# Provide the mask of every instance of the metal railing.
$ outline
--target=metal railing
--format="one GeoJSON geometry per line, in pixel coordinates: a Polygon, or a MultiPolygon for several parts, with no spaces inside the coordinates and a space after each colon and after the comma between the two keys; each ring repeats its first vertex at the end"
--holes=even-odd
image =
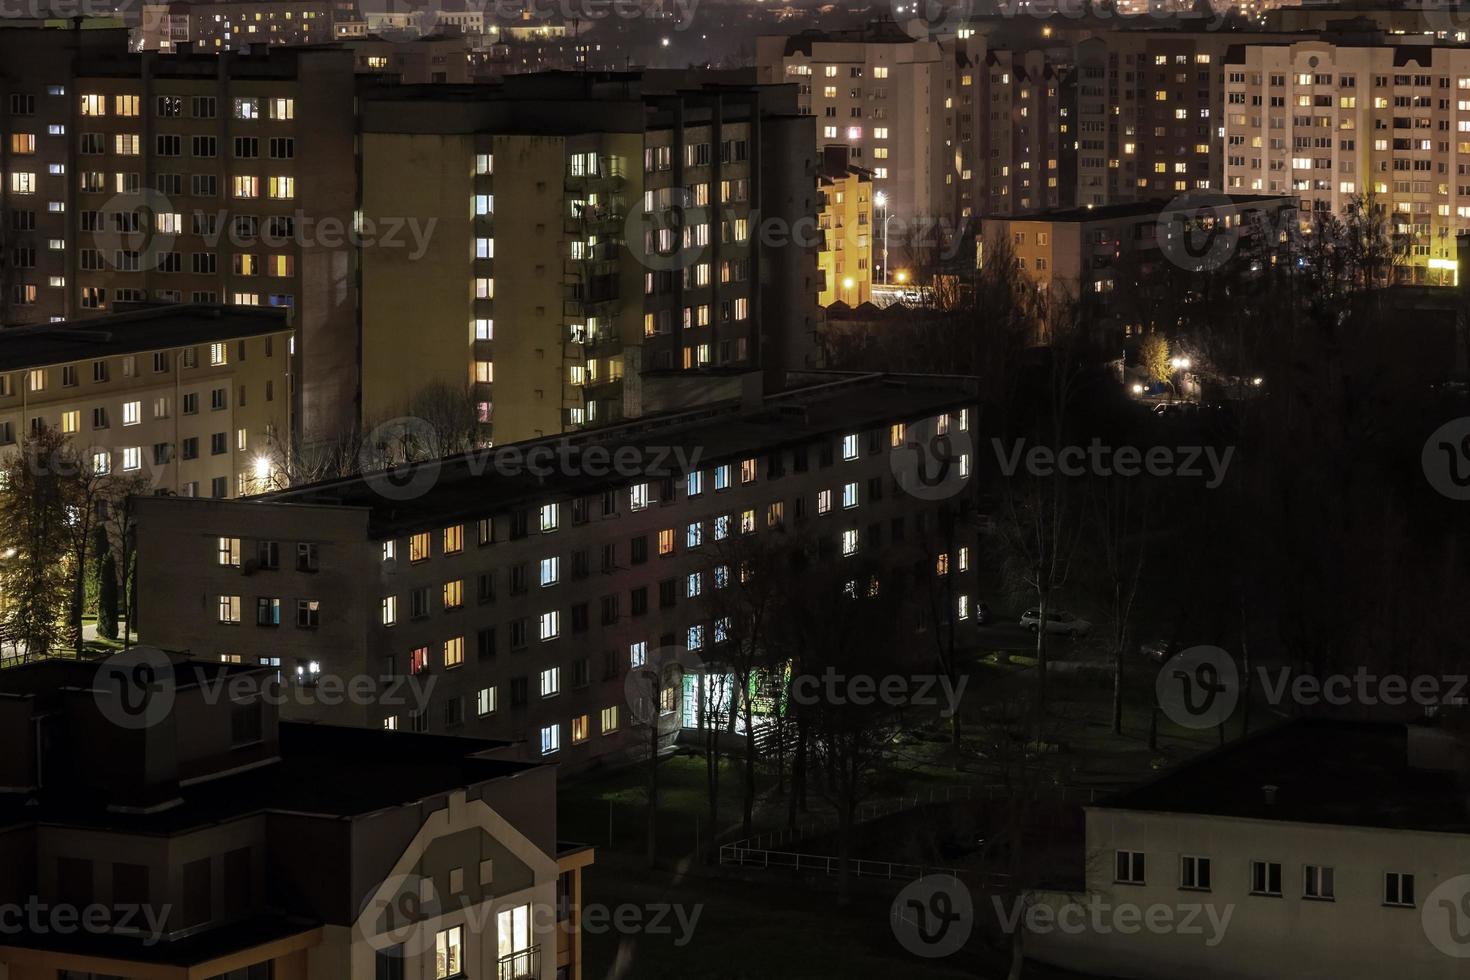
{"type": "MultiPolygon", "coordinates": [[[[725,866],[746,867],[816,873],[832,876],[840,873],[845,859],[835,856],[751,848],[738,844],[729,844],[720,847],[720,863],[725,866]]],[[[870,859],[848,858],[846,862],[849,873],[855,877],[894,879],[913,879],[932,874],[941,874],[963,879],[982,888],[1004,888],[1009,884],[1010,876],[1002,873],[968,870],[870,859]]]]}
{"type": "Polygon", "coordinates": [[[522,950],[517,951],[500,958],[498,962],[498,980],[522,980],[539,977],[539,946],[532,946],[522,950]]]}

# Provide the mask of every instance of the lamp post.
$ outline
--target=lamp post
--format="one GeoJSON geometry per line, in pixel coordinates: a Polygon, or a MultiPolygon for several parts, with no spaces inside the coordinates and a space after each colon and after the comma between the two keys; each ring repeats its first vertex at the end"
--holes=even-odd
{"type": "Polygon", "coordinates": [[[888,221],[890,216],[887,205],[887,197],[885,193],[880,191],[874,196],[874,203],[882,213],[883,230],[882,261],[883,267],[882,284],[886,286],[889,281],[888,242],[888,221]]]}

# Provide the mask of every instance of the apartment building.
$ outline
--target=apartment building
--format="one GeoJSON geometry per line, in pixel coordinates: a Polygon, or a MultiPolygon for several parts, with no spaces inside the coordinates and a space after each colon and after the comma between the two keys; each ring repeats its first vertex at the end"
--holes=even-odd
{"type": "Polygon", "coordinates": [[[1232,980],[1267,980],[1288,973],[1303,980],[1369,980],[1391,972],[1431,980],[1464,977],[1466,945],[1463,917],[1470,849],[1470,819],[1463,791],[1464,743],[1444,729],[1413,725],[1298,719],[1241,740],[1103,804],[1085,807],[1086,854],[1082,888],[1066,893],[1043,891],[1031,896],[1064,922],[1088,925],[1040,931],[1024,940],[1027,955],[1045,963],[1092,973],[1157,980],[1193,975],[1232,980]]]}
{"type": "Polygon", "coordinates": [[[957,75],[956,155],[961,189],[960,217],[970,219],[986,213],[1022,213],[1071,205],[1075,185],[1072,161],[1078,144],[1085,146],[1070,112],[1074,87],[1072,47],[1052,42],[1039,42],[1032,46],[984,46],[974,38],[966,46],[981,51],[973,64],[962,64],[957,75]]]}
{"type": "Polygon", "coordinates": [[[918,41],[891,23],[877,23],[854,31],[808,32],[789,37],[760,37],[757,42],[757,62],[763,81],[795,81],[799,87],[801,110],[816,120],[819,146],[847,146],[855,164],[871,170],[875,193],[882,192],[890,203],[902,255],[889,248],[895,264],[926,264],[945,253],[952,240],[974,230],[968,223],[983,213],[1023,211],[1072,203],[1062,163],[1070,147],[1065,107],[1069,98],[1072,52],[1069,45],[1036,27],[1034,36],[1017,30],[990,39],[967,28],[950,35],[918,41]]]}
{"type": "Polygon", "coordinates": [[[840,301],[851,307],[868,302],[877,273],[876,265],[881,259],[881,225],[874,224],[874,204],[870,171],[852,165],[847,148],[838,144],[824,147],[820,180],[822,207],[820,220],[823,242],[818,260],[823,279],[819,302],[824,308],[840,301]]]}
{"type": "Polygon", "coordinates": [[[419,250],[381,248],[363,251],[362,411],[367,420],[401,415],[424,384],[470,387],[486,437],[502,444],[641,415],[644,373],[804,366],[816,322],[817,272],[815,231],[816,159],[808,121],[796,114],[790,86],[701,85],[700,75],[511,75],[495,86],[386,86],[364,98],[362,202],[367,214],[438,215],[433,233],[419,250]],[[496,248],[499,227],[515,231],[496,248]]]}
{"type": "Polygon", "coordinates": [[[106,315],[85,320],[0,330],[0,447],[15,446],[29,434],[49,427],[69,436],[99,471],[146,476],[155,489],[185,496],[230,497],[266,490],[269,482],[258,461],[293,444],[293,331],[283,310],[239,307],[207,307],[179,304],[106,315]]]}
{"type": "Polygon", "coordinates": [[[1171,243],[1170,235],[1188,235],[1192,240],[1213,245],[1216,227],[1221,245],[1216,254],[1222,263],[1241,251],[1251,239],[1270,243],[1296,222],[1296,199],[1289,195],[1272,196],[1236,194],[1199,198],[1207,206],[1188,214],[1175,212],[1167,199],[1055,210],[1019,216],[996,216],[983,219],[982,263],[1003,241],[1039,288],[1076,298],[1093,311],[1099,324],[1120,329],[1125,338],[1141,328],[1130,305],[1118,303],[1115,294],[1150,281],[1150,267],[1157,263],[1178,262],[1189,268],[1189,263],[1206,255],[1204,248],[1182,238],[1171,243]]]}
{"type": "Polygon", "coordinates": [[[8,669],[0,677],[0,718],[15,736],[5,757],[0,809],[0,849],[8,857],[0,897],[12,914],[0,942],[0,966],[12,980],[114,976],[150,980],[208,977],[341,978],[466,976],[508,980],[581,980],[582,869],[593,863],[591,848],[557,843],[555,769],[493,758],[503,746],[489,741],[295,724],[278,719],[269,667],[194,663],[136,651],[102,665],[52,660],[8,669]],[[152,669],[153,701],[140,700],[133,671],[145,664],[152,669]]]}
{"type": "Polygon", "coordinates": [[[336,0],[220,0],[202,3],[191,0],[172,0],[166,3],[146,3],[142,5],[139,22],[130,39],[132,50],[140,51],[182,52],[189,49],[205,53],[243,50],[252,46],[326,44],[335,40],[334,16],[339,6],[336,0]]]}
{"type": "MultiPolygon", "coordinates": [[[[731,548],[748,534],[810,543],[833,557],[880,556],[896,570],[935,565],[954,577],[952,629],[969,620],[976,580],[977,533],[967,524],[940,535],[942,516],[963,511],[975,444],[970,426],[976,393],[954,379],[820,376],[808,387],[555,439],[538,440],[386,474],[309,486],[243,502],[151,498],[137,501],[139,630],[142,641],[204,659],[272,664],[301,687],[365,677],[376,691],[410,682],[427,689],[426,701],[404,706],[379,702],[307,707],[289,698],[290,711],[336,723],[490,737],[515,742],[523,756],[577,768],[642,752],[649,736],[628,713],[627,674],[675,648],[717,659],[725,627],[713,619],[709,595],[729,582],[731,548]],[[907,482],[912,444],[948,432],[957,459],[944,485],[907,482]]],[[[661,728],[693,727],[696,679],[691,673],[667,686],[661,728]]]]}
{"type": "Polygon", "coordinates": [[[1250,45],[1234,49],[1225,61],[1225,186],[1230,192],[1291,193],[1301,197],[1304,230],[1314,214],[1343,215],[1350,202],[1369,194],[1388,210],[1393,233],[1410,241],[1410,264],[1403,272],[1417,282],[1453,284],[1457,267],[1455,235],[1470,226],[1470,123],[1470,49],[1455,46],[1334,44],[1323,40],[1290,44],[1250,45]]]}
{"type": "Polygon", "coordinates": [[[0,33],[0,255],[0,324],[43,323],[101,315],[127,303],[150,301],[290,307],[303,367],[299,380],[301,414],[307,431],[335,430],[355,422],[357,390],[354,104],[353,55],[345,50],[281,48],[247,56],[129,54],[121,31],[8,30],[0,33]]]}
{"type": "Polygon", "coordinates": [[[953,214],[956,175],[951,156],[946,153],[945,99],[954,97],[954,47],[950,42],[916,40],[889,22],[851,31],[802,33],[794,36],[764,36],[757,39],[756,61],[762,82],[797,84],[799,111],[813,118],[819,146],[848,146],[853,163],[872,170],[874,191],[886,193],[896,216],[909,223],[953,214]]]}

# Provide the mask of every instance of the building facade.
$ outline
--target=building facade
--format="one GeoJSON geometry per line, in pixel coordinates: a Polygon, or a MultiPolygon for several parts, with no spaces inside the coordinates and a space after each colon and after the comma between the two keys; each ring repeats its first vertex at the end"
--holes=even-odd
{"type": "Polygon", "coordinates": [[[1069,925],[1026,936],[1027,955],[1060,967],[1151,980],[1197,975],[1233,980],[1278,978],[1287,962],[1293,975],[1314,980],[1381,977],[1389,961],[1416,979],[1464,977],[1463,901],[1470,884],[1462,873],[1470,858],[1470,824],[1460,786],[1465,745],[1445,731],[1414,726],[1301,719],[1250,737],[1103,804],[1086,807],[1086,856],[1080,889],[1033,893],[1036,901],[1069,925]]]}
{"type": "Polygon", "coordinates": [[[1457,270],[1455,235],[1470,226],[1470,140],[1462,138],[1470,131],[1470,50],[1454,46],[1355,44],[1306,41],[1293,44],[1251,45],[1233,50],[1225,63],[1225,189],[1233,193],[1296,194],[1302,201],[1303,230],[1308,230],[1315,215],[1343,217],[1351,203],[1369,196],[1386,210],[1391,232],[1408,246],[1407,274],[1419,282],[1453,284],[1457,270]]]}
{"type": "Polygon", "coordinates": [[[593,861],[590,849],[557,843],[554,769],[493,759],[499,743],[281,723],[273,699],[271,668],[185,663],[137,650],[103,666],[53,661],[7,669],[1,681],[5,727],[23,734],[6,758],[0,841],[9,869],[2,894],[8,907],[40,909],[0,938],[0,963],[15,980],[81,976],[121,976],[149,980],[220,976],[370,980],[387,976],[475,976],[511,980],[580,978],[581,870],[593,861]],[[136,701],[127,678],[143,663],[152,669],[154,700],[136,701]]]}
{"type": "Polygon", "coordinates": [[[400,415],[427,381],[471,390],[486,437],[502,444],[640,415],[642,373],[804,366],[817,314],[816,244],[791,233],[816,223],[815,147],[784,86],[689,86],[626,73],[618,76],[512,76],[495,89],[394,86],[368,96],[364,109],[363,202],[366,213],[441,215],[423,250],[374,249],[363,252],[363,414],[369,420],[400,415]],[[497,247],[496,228],[515,229],[514,247],[497,247]],[[404,344],[403,323],[415,322],[414,342],[404,344]],[[767,242],[758,234],[767,225],[781,233],[767,242]]]}
{"type": "Polygon", "coordinates": [[[823,279],[819,303],[825,307],[839,301],[853,307],[871,300],[871,288],[877,276],[877,263],[881,262],[881,225],[874,224],[874,204],[870,171],[851,165],[845,146],[832,145],[824,148],[823,168],[820,177],[822,208],[820,223],[823,241],[818,260],[823,279]]]}
{"type": "Polygon", "coordinates": [[[353,56],[345,50],[283,49],[268,55],[127,55],[122,31],[7,30],[0,34],[0,208],[5,216],[0,244],[8,260],[0,268],[0,324],[44,323],[105,314],[121,304],[146,301],[278,306],[292,309],[303,369],[299,382],[302,416],[308,431],[349,427],[356,419],[357,386],[355,201],[353,56]]]}
{"type": "Polygon", "coordinates": [[[41,429],[55,429],[73,441],[98,471],[147,477],[154,489],[184,496],[233,497],[269,489],[258,461],[293,445],[293,333],[284,311],[233,307],[200,307],[181,304],[49,325],[11,328],[0,332],[0,447],[14,446],[41,429]]]}
{"type": "Polygon", "coordinates": [[[335,0],[226,0],[222,2],[196,3],[191,0],[172,0],[172,3],[143,3],[140,21],[131,38],[132,50],[142,51],[219,53],[263,45],[305,45],[329,43],[336,39],[333,19],[339,5],[335,0]]]}
{"type": "MultiPolygon", "coordinates": [[[[968,620],[976,572],[973,530],[938,545],[932,539],[944,515],[961,511],[973,456],[969,423],[974,396],[955,382],[874,376],[798,389],[743,408],[727,404],[569,439],[525,443],[420,469],[401,488],[389,489],[381,476],[317,485],[242,503],[153,498],[138,501],[139,635],[146,642],[202,658],[271,663],[309,687],[327,676],[429,685],[428,701],[405,708],[376,703],[338,707],[317,716],[352,725],[483,735],[513,741],[528,758],[552,758],[574,768],[639,752],[648,744],[628,710],[628,672],[649,664],[673,665],[676,650],[717,658],[722,628],[712,619],[710,594],[729,580],[732,549],[742,540],[809,541],[836,556],[877,555],[901,568],[938,560],[930,551],[940,546],[955,577],[956,621],[968,620]],[[915,490],[905,475],[913,447],[943,430],[960,449],[953,486],[915,490]]],[[[674,685],[664,706],[670,723],[694,724],[674,685]]]]}

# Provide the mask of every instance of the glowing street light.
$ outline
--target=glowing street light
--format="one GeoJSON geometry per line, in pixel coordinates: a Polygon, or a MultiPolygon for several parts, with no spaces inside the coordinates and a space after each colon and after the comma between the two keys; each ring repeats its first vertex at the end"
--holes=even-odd
{"type": "Polygon", "coordinates": [[[887,286],[889,273],[888,252],[888,221],[891,216],[888,210],[888,198],[884,192],[880,191],[874,195],[874,204],[883,214],[883,247],[882,251],[883,269],[882,283],[887,286]]]}

